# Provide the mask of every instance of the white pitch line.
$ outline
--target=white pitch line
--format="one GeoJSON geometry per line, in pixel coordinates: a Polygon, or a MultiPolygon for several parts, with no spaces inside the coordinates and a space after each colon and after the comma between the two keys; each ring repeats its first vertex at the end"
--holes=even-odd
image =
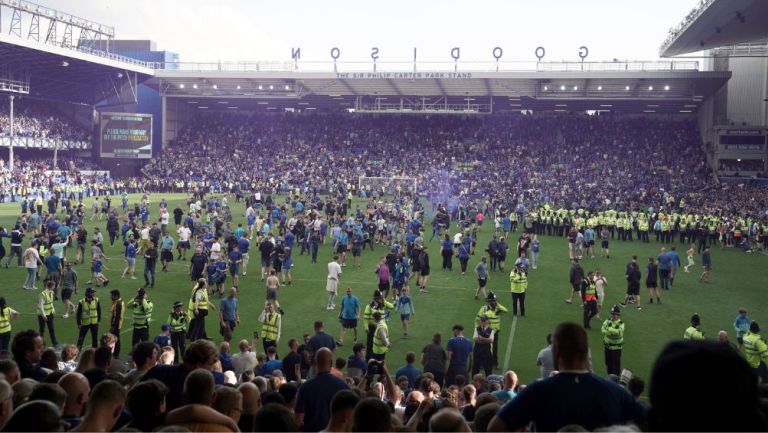
{"type": "Polygon", "coordinates": [[[506,372],[508,369],[512,350],[512,346],[518,317],[514,316],[510,329],[505,356],[503,367],[503,372],[506,372]]]}

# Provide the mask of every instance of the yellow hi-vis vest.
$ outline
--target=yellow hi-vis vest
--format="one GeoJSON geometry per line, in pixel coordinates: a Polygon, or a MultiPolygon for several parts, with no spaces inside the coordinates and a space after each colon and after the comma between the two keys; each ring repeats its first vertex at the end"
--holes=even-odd
{"type": "Polygon", "coordinates": [[[170,314],[168,321],[171,332],[185,332],[188,324],[188,315],[184,312],[179,312],[178,317],[175,317],[173,313],[170,314]]]}
{"type": "Polygon", "coordinates": [[[98,298],[94,297],[89,303],[85,298],[80,300],[79,302],[82,307],[81,326],[85,326],[94,324],[98,324],[98,298]]]}
{"type": "Polygon", "coordinates": [[[41,292],[41,296],[43,301],[43,314],[47,317],[54,314],[54,307],[53,305],[54,295],[53,291],[45,290],[41,292]]]}
{"type": "Polygon", "coordinates": [[[386,334],[388,338],[388,328],[385,321],[381,320],[377,325],[373,340],[373,353],[379,355],[387,353],[389,349],[384,342],[379,336],[379,330],[382,329],[385,331],[385,336],[386,334]]]}
{"type": "Polygon", "coordinates": [[[758,368],[761,361],[768,363],[768,344],[763,340],[759,334],[748,332],[743,338],[743,345],[746,359],[752,368],[758,368]]]}
{"type": "Polygon", "coordinates": [[[511,289],[511,293],[524,293],[527,288],[527,275],[523,272],[515,272],[514,270],[510,273],[511,289]]]}
{"type": "Polygon", "coordinates": [[[11,307],[6,307],[2,310],[2,314],[0,316],[0,334],[11,332],[12,329],[10,321],[11,313],[11,307]]]}
{"type": "Polygon", "coordinates": [[[262,338],[267,340],[276,341],[278,332],[277,323],[278,315],[275,311],[271,313],[265,313],[264,320],[261,324],[262,338]]]}
{"type": "Polygon", "coordinates": [[[198,305],[199,310],[208,310],[208,294],[207,289],[203,288],[199,289],[193,289],[188,306],[188,314],[190,317],[194,317],[195,303],[195,299],[197,290],[200,290],[202,293],[202,295],[198,305]]]}
{"type": "Polygon", "coordinates": [[[132,309],[133,315],[133,328],[149,328],[149,322],[151,319],[151,314],[153,310],[153,303],[144,299],[140,301],[133,300],[129,305],[132,309]]]}

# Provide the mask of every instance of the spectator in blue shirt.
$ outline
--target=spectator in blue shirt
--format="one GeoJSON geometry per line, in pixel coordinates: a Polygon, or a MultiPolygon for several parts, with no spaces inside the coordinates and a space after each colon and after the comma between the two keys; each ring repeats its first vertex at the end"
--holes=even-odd
{"type": "Polygon", "coordinates": [[[679,255],[676,250],[676,246],[672,246],[669,252],[667,253],[670,259],[670,283],[669,281],[670,288],[673,284],[677,269],[681,266],[681,261],[679,255]]]}
{"type": "Polygon", "coordinates": [[[268,360],[264,365],[261,371],[262,375],[267,375],[272,374],[276,370],[282,370],[282,361],[278,360],[275,346],[269,346],[266,353],[268,360]]]}
{"type": "Polygon", "coordinates": [[[54,281],[58,284],[60,278],[61,264],[61,259],[55,255],[53,250],[49,250],[49,255],[44,259],[47,271],[46,280],[50,280],[54,281]]]}
{"type": "Polygon", "coordinates": [[[330,374],[334,355],[330,348],[323,347],[315,353],[315,363],[317,374],[314,378],[307,380],[299,389],[295,403],[295,414],[296,422],[302,431],[309,432],[320,431],[326,427],[330,418],[330,412],[331,401],[337,392],[349,388],[345,381],[330,374]]]}
{"type": "Polygon", "coordinates": [[[155,337],[154,342],[156,344],[162,348],[166,347],[171,346],[170,332],[170,328],[168,324],[161,324],[161,333],[155,337]]]}
{"type": "Polygon", "coordinates": [[[129,274],[131,279],[136,279],[135,274],[135,268],[136,258],[138,251],[134,239],[130,238],[126,243],[125,256],[126,266],[120,278],[124,278],[129,274]]]}
{"type": "Polygon", "coordinates": [[[233,286],[238,288],[240,266],[242,262],[243,256],[239,249],[239,248],[236,244],[228,254],[229,264],[229,269],[233,279],[233,286]]]}
{"type": "Polygon", "coordinates": [[[661,288],[667,291],[670,287],[670,275],[672,263],[672,259],[667,252],[666,248],[661,248],[661,253],[657,256],[657,260],[659,267],[659,274],[661,282],[661,288]]]}
{"type": "Polygon", "coordinates": [[[735,330],[738,343],[740,349],[743,344],[743,338],[749,330],[751,322],[750,318],[747,315],[747,311],[744,307],[739,309],[739,314],[736,318],[733,325],[735,330]]]}
{"type": "Polygon", "coordinates": [[[396,379],[402,376],[408,378],[409,388],[413,389],[415,387],[415,383],[416,377],[420,375],[421,371],[413,365],[415,362],[415,354],[412,352],[408,352],[406,355],[406,365],[401,367],[396,371],[395,376],[396,379]]]}
{"type": "Polygon", "coordinates": [[[228,297],[221,299],[219,311],[220,313],[220,333],[226,340],[230,340],[235,327],[240,324],[240,319],[238,306],[239,302],[236,296],[237,292],[236,288],[232,287],[230,289],[228,297]]]}
{"type": "Polygon", "coordinates": [[[234,370],[232,363],[232,357],[230,351],[230,345],[228,341],[223,341],[220,346],[219,358],[221,365],[223,371],[234,370]]]}
{"type": "Polygon", "coordinates": [[[352,329],[354,334],[355,341],[357,341],[357,323],[360,316],[362,305],[358,297],[354,296],[352,293],[352,288],[349,286],[346,290],[346,296],[343,297],[341,301],[341,307],[340,318],[342,327],[340,337],[337,343],[339,346],[343,345],[344,338],[348,329],[352,329]]]}
{"type": "Polygon", "coordinates": [[[348,363],[347,365],[349,377],[356,377],[363,376],[367,373],[366,350],[365,344],[361,343],[356,343],[353,347],[353,354],[348,359],[348,363]]]}
{"type": "Polygon", "coordinates": [[[515,389],[517,386],[518,378],[515,372],[510,370],[506,372],[503,378],[503,388],[499,390],[492,393],[491,394],[498,399],[499,402],[505,402],[514,399],[516,395],[515,389]]]}
{"type": "Polygon", "coordinates": [[[449,340],[446,347],[449,363],[445,384],[446,387],[455,384],[455,377],[460,374],[467,378],[468,359],[474,345],[471,340],[463,336],[464,327],[457,323],[453,328],[454,337],[449,340]]]}

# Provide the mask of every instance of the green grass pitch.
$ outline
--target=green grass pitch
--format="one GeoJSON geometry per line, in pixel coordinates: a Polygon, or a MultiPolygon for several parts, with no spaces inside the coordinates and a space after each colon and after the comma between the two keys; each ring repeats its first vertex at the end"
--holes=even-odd
{"type": "MultiPolygon", "coordinates": [[[[712,250],[713,270],[710,284],[699,283],[700,261],[690,275],[679,272],[672,290],[663,292],[663,305],[648,305],[646,290],[641,282],[643,311],[628,307],[622,311],[626,329],[622,366],[648,380],[654,359],[668,340],[681,338],[692,313],[700,313],[702,328],[708,338],[713,338],[724,328],[735,341],[732,324],[739,307],[748,308],[750,318],[766,325],[768,263],[763,253],[747,254],[731,249],[721,251],[719,247],[712,250]]],[[[536,354],[545,344],[545,336],[559,321],[581,322],[582,312],[578,300],[567,306],[569,262],[566,239],[542,236],[539,270],[531,270],[526,298],[527,317],[517,320],[513,337],[510,332],[513,321],[509,314],[503,317],[499,354],[501,365],[509,352],[507,367],[516,371],[524,383],[537,378],[536,354]]],[[[462,277],[456,258],[452,272],[442,271],[438,239],[430,243],[431,275],[428,284],[429,294],[420,294],[411,284],[416,314],[412,316],[409,339],[403,339],[399,316],[393,313],[389,326],[394,341],[386,362],[393,368],[403,365],[406,352],[413,351],[418,354],[436,332],[442,333],[444,344],[451,335],[451,327],[458,322],[464,325],[470,338],[475,315],[483,303],[472,298],[477,283],[472,270],[494,231],[490,220],[481,229],[476,255],[471,257],[467,274],[462,277]]],[[[331,258],[330,243],[321,246],[318,264],[311,264],[308,256],[294,251],[293,285],[279,289],[279,299],[285,311],[280,349],[284,354],[289,338],[312,332],[313,320],[324,320],[327,331],[338,338],[340,326],[337,320],[338,311],[326,311],[326,264],[331,258]]],[[[585,273],[599,266],[608,279],[605,302],[608,308],[622,299],[626,289],[624,270],[629,257],[637,255],[643,274],[648,256],[657,256],[661,244],[611,241],[611,259],[583,259],[585,273]]],[[[156,287],[148,292],[155,306],[150,334],[156,336],[175,300],[182,300],[186,306],[191,287],[187,271],[188,262],[174,261],[168,273],[158,272],[156,287]]],[[[264,285],[259,279],[258,250],[252,252],[248,275],[241,277],[239,295],[242,324],[235,330],[233,341],[249,339],[258,328],[257,319],[264,300],[264,285]]],[[[13,323],[14,330],[37,328],[36,311],[38,292],[21,290],[26,270],[13,267],[0,270],[0,292],[11,306],[23,314],[13,323]]],[[[374,268],[380,257],[386,255],[386,248],[377,244],[375,251],[364,250],[361,269],[345,266],[338,293],[350,285],[363,303],[369,302],[377,284],[374,268]]],[[[122,268],[122,245],[107,246],[105,252],[110,259],[106,275],[111,281],[108,289],[97,288],[105,317],[109,311],[109,289],[119,288],[127,301],[142,283],[143,260],[137,260],[137,280],[120,280],[122,268]]],[[[511,250],[507,262],[507,273],[492,272],[488,286],[498,294],[500,303],[511,308],[508,274],[515,257],[511,250]]],[[[57,301],[56,331],[60,344],[76,342],[77,331],[74,318],[62,319],[63,305],[57,301]]],[[[605,374],[599,322],[595,319],[589,335],[594,371],[605,374]]],[[[185,194],[155,194],[151,195],[151,220],[157,220],[157,203],[164,197],[172,210],[180,201],[186,211],[185,194]]],[[[20,211],[18,203],[0,204],[0,226],[11,229],[20,211]]],[[[87,260],[84,265],[76,265],[82,288],[72,299],[75,303],[81,298],[90,272],[87,260]]],[[[90,238],[96,225],[105,232],[106,221],[90,223],[90,200],[86,200],[86,223],[90,238]]],[[[238,222],[245,222],[243,205],[231,201],[234,228],[238,222]]],[[[208,317],[207,334],[219,342],[217,319],[208,317]]],[[[337,349],[337,355],[347,359],[351,351],[352,339],[348,333],[345,346],[337,349]]],[[[129,313],[124,323],[124,338],[130,339],[131,319],[129,313]]],[[[140,195],[131,195],[129,205],[139,200],[140,195]]],[[[427,216],[426,230],[431,231],[431,217],[427,216]]],[[[685,246],[677,244],[679,253],[684,256],[685,246]]],[[[170,229],[175,238],[175,227],[171,220],[170,229]]],[[[71,248],[67,258],[74,259],[74,252],[71,248]]],[[[362,340],[365,332],[361,326],[359,330],[362,340]]],[[[103,322],[100,332],[108,330],[103,322]]]]}

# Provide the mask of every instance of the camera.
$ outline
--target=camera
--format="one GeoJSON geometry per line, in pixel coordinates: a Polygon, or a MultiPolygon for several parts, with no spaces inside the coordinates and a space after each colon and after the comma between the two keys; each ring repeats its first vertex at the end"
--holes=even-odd
{"type": "Polygon", "coordinates": [[[374,359],[370,359],[372,360],[369,360],[368,365],[367,374],[371,376],[374,375],[379,375],[383,373],[383,361],[379,361],[374,359]]]}
{"type": "Polygon", "coordinates": [[[437,410],[441,409],[445,407],[445,400],[441,398],[437,399],[434,399],[433,402],[434,408],[437,410]]]}

